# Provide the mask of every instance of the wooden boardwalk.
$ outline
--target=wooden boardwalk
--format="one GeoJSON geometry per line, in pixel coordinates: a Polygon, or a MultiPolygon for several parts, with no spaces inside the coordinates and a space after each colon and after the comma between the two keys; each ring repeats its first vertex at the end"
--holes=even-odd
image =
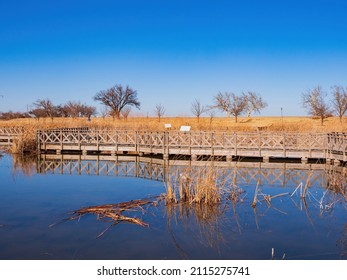
{"type": "Polygon", "coordinates": [[[23,128],[21,127],[0,127],[0,146],[12,146],[13,142],[13,140],[23,133],[23,128]]]}
{"type": "MultiPolygon", "coordinates": [[[[224,161],[239,161],[246,158],[251,158],[266,162],[273,160],[300,160],[305,163],[311,160],[325,160],[329,163],[340,164],[347,161],[347,135],[343,133],[311,133],[255,132],[212,132],[194,131],[190,132],[172,131],[163,131],[157,132],[93,129],[87,128],[54,129],[37,131],[37,149],[41,153],[69,154],[73,153],[88,154],[106,154],[115,155],[120,154],[149,155],[157,155],[163,159],[187,157],[193,161],[207,159],[212,157],[224,161]]],[[[23,128],[0,128],[0,145],[12,145],[14,139],[23,132],[23,128]]]]}
{"type": "Polygon", "coordinates": [[[347,137],[343,134],[303,133],[259,132],[254,133],[250,132],[188,132],[172,131],[160,132],[93,130],[72,130],[61,129],[55,130],[38,131],[38,150],[44,153],[53,152],[58,154],[63,153],[80,152],[84,154],[97,153],[123,154],[128,153],[139,155],[150,154],[161,155],[163,159],[175,156],[189,156],[193,161],[203,157],[224,157],[228,162],[236,158],[259,158],[267,162],[270,158],[285,159],[301,159],[304,163],[311,159],[322,159],[342,161],[346,161],[346,151],[347,137]]]}
{"type": "Polygon", "coordinates": [[[345,133],[330,133],[326,135],[327,140],[326,141],[326,149],[327,153],[326,158],[330,160],[334,160],[338,162],[347,162],[347,134],[345,133]]]}

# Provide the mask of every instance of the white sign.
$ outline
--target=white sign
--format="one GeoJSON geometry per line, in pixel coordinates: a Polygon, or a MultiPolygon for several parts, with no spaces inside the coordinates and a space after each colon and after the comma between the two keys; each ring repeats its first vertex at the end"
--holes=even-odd
{"type": "Polygon", "coordinates": [[[189,132],[191,128],[191,126],[181,126],[180,129],[180,131],[187,132],[189,132]]]}

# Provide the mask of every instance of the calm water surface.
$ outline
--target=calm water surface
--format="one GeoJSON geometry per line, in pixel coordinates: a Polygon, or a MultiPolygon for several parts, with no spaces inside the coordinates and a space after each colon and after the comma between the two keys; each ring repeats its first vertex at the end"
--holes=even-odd
{"type": "MultiPolygon", "coordinates": [[[[326,208],[321,210],[319,202],[324,192],[324,172],[320,170],[313,173],[309,196],[305,203],[296,194],[292,198],[288,195],[273,199],[270,207],[264,202],[258,204],[256,209],[251,208],[257,178],[254,170],[238,170],[238,184],[245,192],[242,196],[243,200],[237,204],[225,203],[218,207],[208,208],[179,206],[169,207],[161,203],[142,211],[128,214],[140,218],[150,226],[142,227],[136,225],[123,223],[111,228],[100,238],[95,238],[110,225],[101,221],[93,215],[86,215],[77,220],[64,222],[49,228],[49,226],[68,217],[72,211],[87,206],[115,203],[156,196],[164,192],[165,188],[161,174],[147,173],[145,164],[139,165],[137,170],[127,163],[118,165],[119,170],[110,174],[110,166],[95,164],[96,161],[80,162],[71,161],[62,168],[54,162],[46,162],[42,165],[32,162],[21,168],[16,167],[12,156],[4,155],[0,159],[0,259],[206,259],[271,259],[271,248],[275,248],[275,258],[281,258],[285,254],[285,259],[347,259],[347,213],[345,204],[342,199],[326,193],[322,204],[326,208]],[[139,178],[139,173],[153,180],[139,178]],[[77,168],[78,163],[83,165],[77,168]]],[[[295,169],[275,170],[271,171],[261,183],[260,188],[263,193],[274,195],[286,192],[292,193],[302,179],[303,172],[295,169]]],[[[227,169],[224,172],[234,172],[227,169]]]]}

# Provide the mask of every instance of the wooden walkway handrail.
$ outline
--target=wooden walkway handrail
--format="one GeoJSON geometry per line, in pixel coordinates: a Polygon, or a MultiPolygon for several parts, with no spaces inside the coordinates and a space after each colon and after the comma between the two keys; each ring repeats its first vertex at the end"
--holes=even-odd
{"type": "Polygon", "coordinates": [[[0,127],[0,135],[3,136],[9,136],[20,135],[24,132],[24,128],[22,127],[0,127]]]}
{"type": "Polygon", "coordinates": [[[196,131],[188,132],[173,131],[157,132],[130,131],[116,130],[82,130],[60,129],[44,130],[38,131],[38,137],[40,142],[48,144],[56,144],[65,143],[74,144],[78,143],[99,144],[117,144],[130,145],[161,146],[165,145],[183,147],[206,147],[227,148],[267,149],[323,149],[327,148],[327,143],[333,143],[331,137],[326,142],[327,134],[321,133],[260,132],[200,132],[196,131]]]}
{"type": "Polygon", "coordinates": [[[13,145],[13,142],[15,138],[17,138],[24,133],[24,128],[22,127],[0,127],[0,146],[6,146],[8,147],[13,145]]]}
{"type": "MultiPolygon", "coordinates": [[[[301,158],[305,160],[311,158],[335,159],[339,161],[347,162],[347,133],[341,133],[267,132],[269,131],[249,132],[195,131],[184,132],[180,131],[136,131],[100,129],[85,127],[37,130],[37,146],[39,151],[54,150],[58,152],[73,150],[87,152],[102,151],[114,153],[133,152],[138,154],[149,153],[161,154],[166,157],[171,155],[208,156],[244,157],[281,158],[301,158]]],[[[0,142],[4,145],[11,145],[14,138],[23,133],[24,129],[20,127],[0,127],[0,142]]]]}

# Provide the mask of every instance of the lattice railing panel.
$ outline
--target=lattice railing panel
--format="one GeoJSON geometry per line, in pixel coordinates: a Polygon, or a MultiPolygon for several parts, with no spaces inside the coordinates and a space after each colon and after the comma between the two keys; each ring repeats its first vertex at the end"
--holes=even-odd
{"type": "Polygon", "coordinates": [[[44,132],[45,135],[44,136],[45,142],[50,144],[53,143],[60,143],[60,132],[58,131],[47,131],[49,132],[44,132]]]}
{"type": "Polygon", "coordinates": [[[259,134],[247,133],[237,134],[237,148],[250,149],[259,149],[259,134]]]}
{"type": "Polygon", "coordinates": [[[260,133],[259,136],[260,148],[263,149],[273,149],[277,150],[280,149],[284,149],[284,136],[280,134],[274,134],[264,133],[260,133]]]}
{"type": "Polygon", "coordinates": [[[0,135],[12,136],[16,136],[20,135],[24,132],[24,128],[22,127],[0,127],[0,135]]]}
{"type": "Polygon", "coordinates": [[[155,132],[151,132],[145,133],[142,132],[137,134],[137,144],[141,146],[163,146],[165,142],[165,135],[162,133],[155,132]]]}
{"type": "Polygon", "coordinates": [[[328,144],[327,145],[329,150],[344,152],[347,150],[347,135],[344,133],[330,133],[332,134],[328,134],[328,138],[327,140],[328,144]]]}
{"type": "Polygon", "coordinates": [[[169,133],[168,140],[168,145],[171,146],[190,146],[191,137],[190,133],[172,132],[174,133],[169,133]]]}

